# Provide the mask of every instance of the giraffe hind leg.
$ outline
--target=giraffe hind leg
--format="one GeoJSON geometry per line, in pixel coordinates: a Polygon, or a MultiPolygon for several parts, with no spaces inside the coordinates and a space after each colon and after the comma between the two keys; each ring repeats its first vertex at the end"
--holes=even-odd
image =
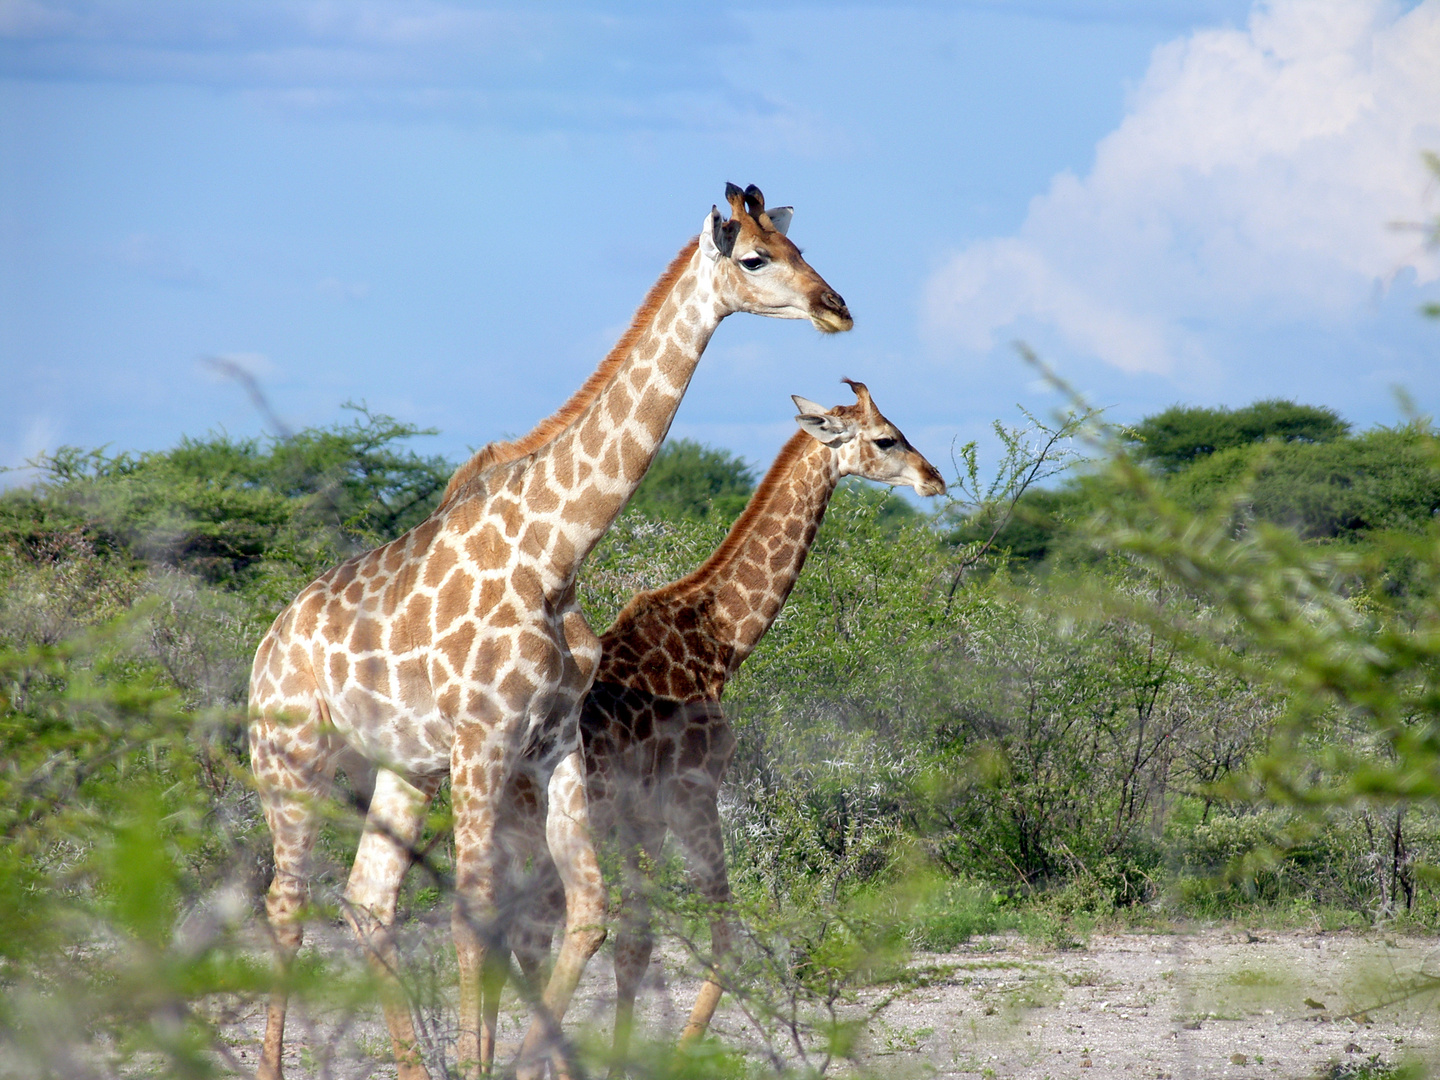
{"type": "Polygon", "coordinates": [[[730,893],[716,791],[709,784],[680,783],[668,801],[667,821],[684,850],[695,887],[710,906],[712,970],[701,989],[680,1040],[682,1048],[703,1037],[724,991],[715,972],[731,949],[731,930],[728,919],[730,893]]]}
{"type": "Polygon", "coordinates": [[[524,976],[538,995],[542,985],[556,927],[563,924],[565,913],[564,884],[547,850],[538,852],[534,879],[520,895],[524,902],[517,910],[511,929],[512,950],[524,976]]]}
{"type": "Polygon", "coordinates": [[[274,874],[266,895],[266,912],[276,957],[276,977],[267,1008],[266,1030],[257,1076],[261,1080],[283,1080],[283,1041],[288,1002],[288,973],[305,935],[301,916],[308,899],[308,865],[318,829],[317,803],[330,794],[334,766],[331,742],[321,723],[322,709],[313,696],[307,706],[262,706],[250,726],[251,763],[259,791],[263,813],[272,836],[274,874]]]}
{"type": "MultiPolygon", "coordinates": [[[[614,963],[616,986],[616,1009],[609,1076],[618,1077],[626,1071],[634,1025],[635,1005],[641,983],[649,967],[654,945],[651,915],[651,893],[654,887],[653,874],[661,854],[665,831],[662,824],[659,828],[641,828],[640,835],[626,837],[624,856],[625,862],[620,911],[616,920],[614,963]]],[[[634,832],[633,822],[625,831],[634,832]]]]}

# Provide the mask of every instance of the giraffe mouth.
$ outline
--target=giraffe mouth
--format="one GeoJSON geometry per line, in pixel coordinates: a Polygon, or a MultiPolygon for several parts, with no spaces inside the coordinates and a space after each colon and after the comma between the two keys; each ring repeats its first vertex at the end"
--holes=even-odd
{"type": "Polygon", "coordinates": [[[839,313],[828,310],[822,310],[811,314],[810,318],[815,328],[825,333],[837,333],[851,330],[853,326],[853,320],[846,309],[842,309],[839,313]]]}

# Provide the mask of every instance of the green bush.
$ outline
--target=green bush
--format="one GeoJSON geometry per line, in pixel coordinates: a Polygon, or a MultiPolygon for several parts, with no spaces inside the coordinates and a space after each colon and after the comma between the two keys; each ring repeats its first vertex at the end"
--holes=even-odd
{"type": "Polygon", "coordinates": [[[1266,442],[1320,444],[1343,438],[1350,428],[1331,408],[1300,405],[1287,400],[1261,400],[1239,409],[1174,406],[1160,413],[1145,418],[1124,433],[1138,458],[1170,473],[1193,465],[1205,457],[1221,451],[1266,442]]]}
{"type": "Polygon", "coordinates": [[[1431,449],[1432,435],[1423,427],[1411,426],[1395,429],[1378,428],[1357,437],[1316,444],[1301,443],[1239,448],[1215,454],[1174,477],[1166,492],[1180,504],[1200,514],[1233,505],[1239,521],[1258,520],[1286,527],[1307,539],[1357,539],[1385,530],[1424,531],[1440,511],[1440,478],[1431,449]]]}
{"type": "Polygon", "coordinates": [[[184,440],[173,450],[135,454],[65,447],[36,461],[42,477],[37,486],[0,497],[0,544],[37,558],[66,534],[82,534],[98,552],[145,566],[170,566],[229,589],[262,589],[277,608],[310,579],[351,552],[389,540],[423,519],[434,506],[454,467],[438,457],[423,458],[395,444],[428,432],[361,409],[351,422],[270,439],[233,439],[224,435],[184,440]],[[282,577],[267,591],[261,586],[266,574],[282,577]]]}
{"type": "MultiPolygon", "coordinates": [[[[726,706],[740,740],[722,807],[744,949],[729,974],[737,1000],[773,1048],[804,1024],[823,1048],[811,1068],[855,1053],[857,989],[868,980],[899,977],[909,948],[950,949],[976,934],[1016,931],[1065,947],[1108,918],[1226,917],[1439,923],[1440,907],[1426,870],[1439,859],[1440,541],[1426,506],[1437,458],[1432,435],[1421,427],[1237,448],[1162,476],[1121,456],[1054,494],[1027,495],[1053,444],[1010,433],[1013,453],[996,486],[961,477],[962,499],[932,516],[904,510],[876,489],[847,486],[837,493],[798,587],[770,634],[728,687],[726,706]],[[1010,511],[1047,504],[1066,544],[1091,543],[1086,555],[1051,559],[1045,575],[1027,574],[1003,552],[1010,511]],[[1345,544],[1309,542],[1277,520],[1345,544]]],[[[264,992],[269,970],[240,935],[268,873],[265,835],[246,776],[242,712],[250,652],[274,613],[318,569],[417,520],[445,480],[445,465],[400,448],[413,430],[367,414],[349,424],[274,441],[207,440],[153,455],[57,454],[39,486],[0,497],[0,974],[0,1028],[32,1073],[42,1074],[75,1047],[110,1070],[202,1075],[225,1057],[220,1015],[264,992]]],[[[687,574],[721,541],[729,511],[704,478],[718,465],[735,495],[748,478],[728,455],[685,451],[672,462],[688,496],[629,508],[586,566],[579,596],[600,627],[632,594],[687,574]]],[[[345,965],[317,957],[296,968],[296,986],[313,1000],[365,1005],[372,987],[345,965]]],[[[327,867],[313,914],[330,918],[357,823],[337,809],[321,841],[327,867]]],[[[444,795],[430,830],[438,875],[413,882],[408,912],[444,918],[444,795]]],[[[660,904],[680,940],[693,942],[707,915],[677,888],[660,904]]],[[[416,1009],[445,1018],[445,971],[422,955],[416,1009]]]]}

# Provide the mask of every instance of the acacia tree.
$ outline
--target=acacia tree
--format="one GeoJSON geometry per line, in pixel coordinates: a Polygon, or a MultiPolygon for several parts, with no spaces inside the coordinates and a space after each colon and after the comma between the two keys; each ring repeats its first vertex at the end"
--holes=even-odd
{"type": "Polygon", "coordinates": [[[1123,434],[1136,456],[1164,471],[1176,471],[1218,451],[1267,441],[1321,443],[1345,437],[1350,427],[1333,409],[1297,404],[1285,399],[1269,399],[1236,409],[1175,406],[1141,420],[1123,434]]]}
{"type": "MultiPolygon", "coordinates": [[[[1433,817],[1440,808],[1440,522],[1374,533],[1364,548],[1339,549],[1307,542],[1292,530],[1256,521],[1236,535],[1232,506],[1199,515],[1170,499],[1149,473],[1120,454],[1109,467],[1112,480],[1133,495],[1096,523],[1093,538],[1108,549],[1123,553],[1209,608],[1214,619],[1188,619],[1176,605],[1151,606],[1112,591],[1096,609],[1149,625],[1189,658],[1266,691],[1281,707],[1269,745],[1211,793],[1234,801],[1279,804],[1315,815],[1339,809],[1359,812],[1373,842],[1380,886],[1376,910],[1390,912],[1398,894],[1413,904],[1416,868],[1405,838],[1406,809],[1417,806],[1433,817]]],[[[1432,483],[1440,479],[1440,444],[1429,427],[1416,423],[1412,434],[1432,483]]]]}

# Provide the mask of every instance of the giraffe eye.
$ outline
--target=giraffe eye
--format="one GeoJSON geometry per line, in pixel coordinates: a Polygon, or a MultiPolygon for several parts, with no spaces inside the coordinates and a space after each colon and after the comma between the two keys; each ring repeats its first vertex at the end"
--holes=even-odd
{"type": "Polygon", "coordinates": [[[757,271],[763,267],[767,261],[766,259],[757,255],[752,256],[738,260],[741,266],[747,270],[752,272],[757,271]]]}
{"type": "Polygon", "coordinates": [[[886,437],[882,437],[873,440],[875,446],[882,450],[887,450],[893,447],[897,444],[898,440],[894,438],[886,437]]]}

